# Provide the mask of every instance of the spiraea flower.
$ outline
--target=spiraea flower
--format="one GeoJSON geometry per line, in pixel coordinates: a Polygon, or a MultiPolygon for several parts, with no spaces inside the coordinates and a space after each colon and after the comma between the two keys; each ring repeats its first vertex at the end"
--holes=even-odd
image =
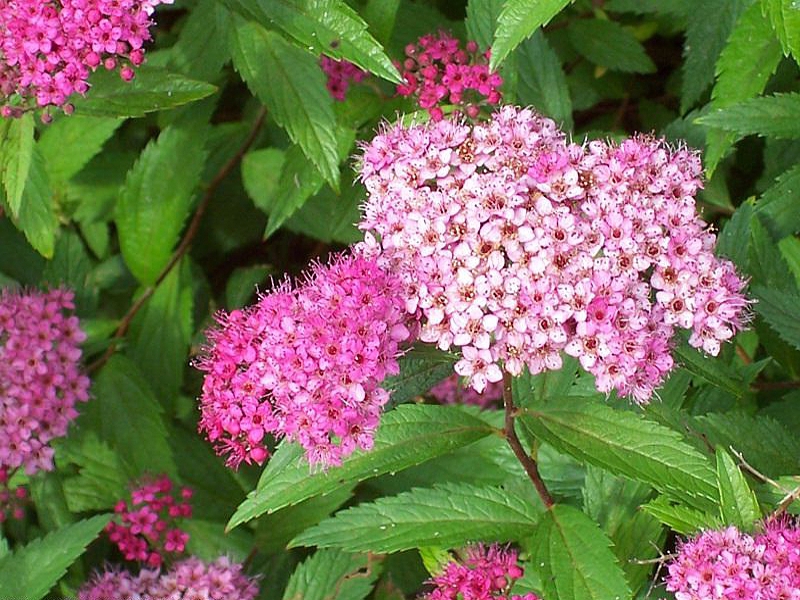
{"type": "Polygon", "coordinates": [[[242,565],[225,557],[221,557],[207,564],[194,556],[175,563],[167,572],[156,569],[143,569],[136,575],[124,570],[112,569],[94,575],[77,593],[78,600],[192,600],[201,598],[211,600],[254,600],[260,591],[255,578],[249,577],[243,573],[242,565]]]}
{"type": "Polygon", "coordinates": [[[732,526],[722,530],[709,530],[680,543],[677,555],[669,562],[666,588],[674,593],[677,600],[727,600],[731,599],[752,600],[797,600],[800,596],[800,530],[794,522],[787,519],[769,520],[756,535],[745,534],[732,526]]]}
{"type": "Polygon", "coordinates": [[[468,42],[465,49],[461,47],[459,40],[441,30],[437,35],[426,35],[405,48],[406,57],[400,67],[404,83],[397,85],[397,93],[402,96],[416,96],[420,107],[427,110],[434,121],[442,120],[443,114],[442,105],[455,105],[471,118],[476,117],[482,105],[494,105],[500,103],[502,79],[498,73],[490,71],[488,66],[489,52],[479,52],[477,43],[473,41],[468,42]]]}
{"type": "Polygon", "coordinates": [[[120,76],[127,81],[134,77],[133,69],[144,61],[143,45],[152,38],[148,29],[153,25],[152,14],[158,4],[171,4],[172,0],[0,0],[0,108],[0,115],[4,117],[18,116],[29,107],[62,107],[69,112],[68,98],[74,93],[86,94],[89,74],[101,66],[109,70],[119,69],[120,76]]]}
{"type": "Polygon", "coordinates": [[[432,387],[429,393],[436,401],[442,404],[462,404],[479,406],[484,409],[494,406],[502,399],[503,389],[502,382],[489,383],[484,391],[479,393],[471,387],[467,386],[457,374],[453,374],[432,387]]]}
{"type": "Polygon", "coordinates": [[[347,91],[351,83],[359,83],[369,74],[347,60],[337,60],[327,56],[323,55],[320,58],[320,65],[327,78],[326,86],[332,98],[338,101],[345,101],[347,91]]]}
{"type": "Polygon", "coordinates": [[[518,563],[518,556],[515,550],[494,545],[489,546],[479,545],[470,547],[465,550],[462,558],[448,562],[439,573],[428,581],[435,588],[424,596],[424,600],[539,600],[535,594],[511,595],[509,591],[515,581],[522,577],[524,571],[518,563]]]}
{"type": "Polygon", "coordinates": [[[250,307],[218,315],[219,327],[208,332],[209,347],[196,364],[205,374],[201,404],[200,429],[222,454],[227,454],[229,466],[236,467],[243,461],[261,463],[268,457],[267,436],[300,442],[312,464],[335,465],[357,448],[370,449],[382,409],[390,394],[380,385],[386,376],[397,373],[400,344],[409,337],[399,279],[380,268],[375,260],[359,256],[335,258],[329,265],[315,265],[305,281],[294,289],[283,283],[250,307]]]}
{"type": "Polygon", "coordinates": [[[618,144],[591,142],[583,146],[569,143],[553,121],[528,110],[505,105],[488,121],[470,125],[455,120],[387,128],[364,147],[360,174],[368,192],[360,227],[367,232],[362,250],[376,256],[403,280],[406,309],[421,320],[420,339],[446,350],[456,347],[463,356],[454,368],[477,392],[502,379],[503,370],[516,377],[526,365],[532,374],[562,368],[561,352],[577,357],[584,369],[595,375],[597,388],[646,403],[672,368],[671,343],[676,327],[691,330],[690,344],[712,355],[744,325],[747,301],[742,292],[745,284],[729,261],[714,256],[715,236],[695,213],[695,194],[701,186],[699,157],[685,148],[672,149],[662,141],[640,135],[618,144]]]}
{"type": "Polygon", "coordinates": [[[184,552],[189,535],[179,527],[178,520],[192,516],[192,508],[189,502],[193,491],[186,487],[177,490],[169,477],[163,474],[155,479],[140,481],[132,491],[129,499],[120,500],[115,507],[116,520],[109,522],[105,529],[110,539],[119,548],[126,560],[138,561],[156,568],[161,565],[166,555],[179,555],[184,552]]]}
{"type": "Polygon", "coordinates": [[[53,450],[49,444],[54,439],[66,435],[70,422],[77,417],[76,403],[88,400],[90,381],[82,372],[80,366],[81,350],[79,345],[86,337],[74,315],[73,292],[63,289],[56,289],[45,292],[4,290],[0,294],[0,469],[10,476],[17,468],[23,468],[28,475],[53,468],[53,450]]]}

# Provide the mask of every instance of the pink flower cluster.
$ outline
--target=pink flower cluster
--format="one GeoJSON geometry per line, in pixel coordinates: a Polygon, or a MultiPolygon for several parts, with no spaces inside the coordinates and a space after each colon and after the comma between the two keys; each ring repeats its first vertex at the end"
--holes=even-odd
{"type": "Polygon", "coordinates": [[[494,406],[502,399],[503,389],[502,382],[490,382],[482,392],[478,392],[472,388],[465,385],[457,374],[453,374],[432,387],[429,393],[436,401],[442,404],[460,404],[475,405],[485,409],[494,406]]]}
{"type": "Polygon", "coordinates": [[[13,489],[9,488],[9,474],[8,469],[4,467],[0,467],[0,524],[4,522],[9,516],[17,520],[23,519],[25,515],[24,505],[28,499],[28,494],[27,489],[23,486],[18,486],[13,489]]]}
{"type": "Polygon", "coordinates": [[[416,95],[421,108],[427,109],[432,119],[436,121],[443,119],[443,111],[440,105],[449,104],[461,107],[469,118],[476,118],[482,104],[498,104],[502,98],[499,89],[503,81],[498,73],[490,71],[488,65],[489,51],[479,54],[477,45],[473,40],[466,43],[466,50],[462,49],[459,41],[441,30],[438,35],[427,35],[420,38],[416,44],[408,44],[405,49],[406,58],[400,67],[404,83],[397,86],[397,92],[402,96],[416,95]]]}
{"type": "Polygon", "coordinates": [[[676,600],[800,600],[800,529],[791,521],[780,519],[766,523],[762,532],[752,536],[742,532],[732,526],[720,531],[706,531],[695,537],[684,541],[679,548],[678,555],[668,564],[667,589],[675,593],[676,600]]]}
{"type": "Polygon", "coordinates": [[[137,575],[121,570],[107,570],[101,573],[97,573],[76,593],[79,600],[254,600],[259,592],[255,578],[245,575],[241,564],[233,562],[224,556],[210,563],[206,563],[195,557],[191,557],[176,563],[167,571],[163,572],[158,569],[143,569],[137,575]]]}
{"type": "Polygon", "coordinates": [[[71,107],[65,104],[72,93],[84,94],[89,86],[87,80],[90,73],[100,66],[112,70],[121,65],[120,76],[128,81],[135,75],[131,67],[140,65],[144,59],[143,44],[151,39],[149,29],[153,23],[151,16],[156,5],[174,1],[172,0],[0,0],[0,115],[4,117],[19,116],[30,102],[39,107],[62,106],[69,112],[71,107]]]}
{"type": "Polygon", "coordinates": [[[509,591],[515,581],[522,577],[524,571],[518,564],[517,552],[494,544],[488,547],[481,545],[466,548],[463,559],[447,563],[441,572],[429,581],[435,588],[424,596],[424,600],[539,600],[535,594],[529,593],[522,595],[509,595],[509,591]]]}
{"type": "Polygon", "coordinates": [[[327,78],[326,86],[332,98],[338,101],[344,101],[346,96],[347,91],[351,83],[359,83],[369,74],[350,62],[345,60],[338,60],[322,55],[320,59],[320,65],[327,78]]]}
{"type": "Polygon", "coordinates": [[[294,290],[285,283],[262,297],[255,305],[216,317],[221,327],[207,332],[211,344],[205,356],[195,363],[205,374],[201,403],[200,429],[221,453],[228,454],[228,466],[237,467],[241,461],[262,463],[268,455],[265,436],[285,437],[302,445],[311,464],[335,465],[357,448],[370,449],[381,410],[390,394],[379,385],[387,375],[398,373],[399,344],[409,338],[399,279],[383,271],[375,261],[357,255],[333,260],[329,266],[315,265],[306,281],[294,290]]]}
{"type": "Polygon", "coordinates": [[[533,374],[562,367],[561,352],[578,357],[583,368],[595,375],[597,388],[647,402],[673,366],[670,344],[676,326],[691,330],[690,344],[714,356],[744,323],[744,283],[730,262],[714,255],[715,236],[695,213],[694,195],[701,186],[699,157],[685,149],[671,149],[662,141],[640,135],[618,144],[594,141],[583,146],[569,143],[553,122],[529,110],[505,105],[486,122],[469,125],[450,120],[411,126],[396,125],[380,133],[364,149],[360,172],[368,194],[360,227],[368,231],[362,251],[376,255],[403,280],[407,311],[421,319],[420,339],[446,350],[456,346],[463,356],[454,368],[477,392],[502,379],[502,369],[516,377],[526,365],[533,374]]]}
{"type": "Polygon", "coordinates": [[[192,517],[192,508],[188,501],[192,495],[192,489],[185,487],[181,489],[178,497],[173,490],[173,483],[168,476],[162,475],[154,480],[141,482],[131,493],[130,501],[120,500],[114,508],[120,522],[112,521],[105,527],[110,540],[117,545],[126,560],[139,561],[154,567],[160,566],[166,554],[181,554],[184,550],[190,536],[176,525],[176,519],[192,517]]]}
{"type": "Polygon", "coordinates": [[[81,349],[79,345],[86,337],[80,327],[78,318],[70,314],[74,307],[72,291],[57,289],[46,292],[34,291],[11,291],[7,289],[0,292],[0,468],[11,474],[18,468],[23,467],[29,476],[40,470],[53,470],[53,449],[48,445],[51,440],[66,435],[69,424],[78,414],[75,408],[76,402],[88,401],[90,380],[80,370],[81,349]]]}

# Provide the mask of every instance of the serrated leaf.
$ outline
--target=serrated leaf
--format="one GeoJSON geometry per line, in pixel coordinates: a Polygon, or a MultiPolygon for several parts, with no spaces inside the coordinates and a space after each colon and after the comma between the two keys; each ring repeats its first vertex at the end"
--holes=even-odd
{"type": "Polygon", "coordinates": [[[31,246],[45,258],[52,258],[55,247],[55,240],[58,229],[58,221],[56,215],[53,195],[47,175],[42,157],[37,147],[33,147],[27,178],[23,192],[18,214],[15,222],[17,226],[24,234],[31,246]]]}
{"type": "Polygon", "coordinates": [[[481,49],[485,49],[491,46],[497,23],[497,19],[504,5],[504,0],[469,0],[466,7],[466,18],[464,23],[466,27],[467,38],[476,42],[481,49]]]}
{"type": "Polygon", "coordinates": [[[228,523],[229,529],[265,513],[270,513],[314,496],[332,491],[345,483],[361,481],[382,474],[401,470],[464,446],[490,434],[494,430],[484,422],[454,407],[403,405],[385,414],[376,433],[373,449],[368,452],[357,451],[344,460],[342,466],[322,471],[311,469],[298,445],[283,443],[271,459],[260,480],[258,486],[239,507],[228,523]]]}
{"type": "Polygon", "coordinates": [[[381,565],[377,557],[360,554],[350,554],[337,550],[318,550],[295,569],[284,592],[283,600],[361,600],[369,594],[381,571],[381,565]]]}
{"type": "Polygon", "coordinates": [[[797,5],[793,0],[761,0],[761,5],[768,15],[782,47],[784,54],[787,55],[791,52],[797,61],[800,61],[800,10],[797,5]]]}
{"type": "Polygon", "coordinates": [[[19,214],[24,190],[28,179],[34,145],[34,126],[32,113],[28,112],[16,119],[12,119],[6,124],[0,124],[0,176],[6,194],[5,198],[12,216],[16,218],[19,214]]]}
{"type": "Polygon", "coordinates": [[[213,81],[218,77],[222,68],[230,59],[230,51],[225,28],[226,20],[219,18],[217,0],[202,0],[190,12],[180,31],[177,42],[169,48],[169,67],[201,81],[213,81]]]}
{"type": "Polygon", "coordinates": [[[400,0],[368,0],[362,11],[363,17],[369,28],[375,36],[382,44],[387,45],[391,38],[394,27],[398,9],[400,5],[400,0]]]}
{"type": "Polygon", "coordinates": [[[732,132],[741,136],[754,135],[766,136],[781,139],[793,139],[800,138],[800,93],[785,93],[760,97],[747,100],[737,103],[725,108],[710,112],[706,115],[697,119],[698,123],[732,132]]]}
{"type": "Polygon", "coordinates": [[[100,515],[72,524],[55,531],[20,548],[0,559],[0,597],[10,599],[41,600],[47,593],[65,573],[67,569],[83,552],[86,546],[94,540],[102,529],[110,521],[110,515],[100,515]]]}
{"type": "Polygon", "coordinates": [[[541,31],[537,31],[527,40],[520,45],[516,52],[519,72],[519,81],[517,89],[518,100],[521,104],[534,106],[544,114],[552,118],[566,130],[572,130],[572,103],[566,77],[559,58],[541,31]]]}
{"type": "Polygon", "coordinates": [[[786,236],[791,235],[800,230],[800,164],[797,164],[779,176],[773,185],[766,190],[758,200],[755,206],[755,212],[771,232],[775,239],[780,239],[786,236]]]}
{"type": "Polygon", "coordinates": [[[495,32],[490,63],[490,69],[495,70],[515,48],[540,27],[546,25],[551,19],[568,5],[571,0],[507,0],[498,18],[497,28],[495,32]]]}
{"type": "Polygon", "coordinates": [[[750,221],[750,234],[748,272],[752,277],[752,282],[756,285],[761,285],[773,289],[795,290],[794,278],[791,272],[775,242],[767,229],[757,217],[750,221]]]}
{"type": "Polygon", "coordinates": [[[310,197],[283,225],[288,230],[311,237],[326,243],[336,242],[349,245],[363,240],[363,234],[356,225],[361,219],[360,207],[363,202],[363,189],[355,185],[352,171],[343,171],[342,192],[338,197],[329,187],[324,187],[316,194],[310,197]]]}
{"type": "Polygon", "coordinates": [[[245,561],[253,547],[254,542],[252,532],[244,529],[226,533],[224,523],[193,518],[184,520],[180,526],[182,530],[189,534],[189,539],[186,545],[186,550],[189,555],[195,556],[205,561],[213,561],[222,556],[227,556],[238,562],[245,561]]]}
{"type": "Polygon", "coordinates": [[[717,478],[720,495],[720,515],[724,524],[737,526],[740,530],[747,531],[752,529],[754,523],[762,516],[755,496],[741,471],[727,452],[719,446],[716,451],[717,469],[717,478]]]}
{"type": "Polygon", "coordinates": [[[696,3],[688,14],[689,18],[684,49],[685,60],[682,68],[681,113],[687,112],[699,99],[713,81],[716,63],[738,18],[750,0],[704,0],[696,3]]]}
{"type": "Polygon", "coordinates": [[[125,495],[128,483],[123,470],[121,460],[109,445],[99,440],[94,433],[88,432],[84,435],[71,435],[56,445],[56,461],[60,470],[70,463],[80,469],[77,475],[64,478],[63,486],[69,510],[76,513],[91,510],[103,510],[112,508],[117,501],[125,495]]]}
{"type": "Polygon", "coordinates": [[[719,255],[726,257],[733,261],[740,270],[746,270],[749,262],[749,246],[751,222],[754,210],[752,198],[744,202],[739,206],[718,235],[716,251],[719,255]]]}
{"type": "Polygon", "coordinates": [[[583,513],[568,505],[553,505],[542,517],[529,546],[542,582],[544,597],[562,600],[587,600],[630,599],[632,595],[620,566],[610,548],[611,542],[595,522],[583,513]]]}
{"type": "Polygon", "coordinates": [[[638,73],[650,73],[656,70],[655,65],[634,35],[617,22],[599,19],[578,19],[570,23],[567,29],[570,41],[575,49],[592,63],[616,71],[638,73]]]}
{"type": "Polygon", "coordinates": [[[251,90],[269,109],[275,121],[285,129],[293,141],[301,147],[306,157],[312,161],[324,178],[335,190],[339,187],[339,156],[337,151],[336,122],[331,98],[325,87],[325,78],[314,55],[287,41],[279,34],[234,15],[233,38],[233,54],[234,64],[251,90]]]}
{"type": "Polygon", "coordinates": [[[435,385],[453,373],[454,358],[450,355],[427,346],[418,346],[399,359],[400,372],[396,375],[388,377],[383,386],[393,392],[390,400],[393,404],[402,404],[428,392],[435,385]]]}
{"type": "Polygon", "coordinates": [[[135,364],[121,355],[115,355],[109,360],[96,377],[92,390],[94,398],[83,407],[78,423],[91,428],[115,451],[122,461],[129,478],[134,478],[146,472],[175,475],[176,469],[172,454],[167,442],[167,431],[162,418],[162,410],[148,384],[135,364]]]}
{"type": "Polygon", "coordinates": [[[84,97],[77,96],[72,100],[77,115],[89,115],[103,117],[140,117],[150,112],[177,107],[209,96],[217,90],[216,86],[200,81],[196,81],[162,69],[145,65],[137,68],[135,78],[130,82],[123,81],[117,73],[100,69],[93,74],[90,79],[91,88],[84,97]]]}
{"type": "Polygon", "coordinates": [[[206,155],[204,148],[204,128],[198,126],[193,129],[170,126],[161,132],[157,139],[150,142],[128,173],[115,209],[115,219],[118,229],[122,254],[129,269],[142,284],[149,285],[155,282],[159,274],[169,261],[174,247],[178,242],[183,225],[190,211],[195,190],[199,184],[206,155]]]}
{"type": "Polygon", "coordinates": [[[720,360],[706,355],[682,342],[676,345],[674,353],[679,365],[694,375],[698,376],[714,386],[723,390],[738,398],[743,398],[747,390],[741,378],[729,367],[720,360]]]}
{"type": "Polygon", "coordinates": [[[533,533],[541,509],[501,488],[475,486],[467,484],[444,484],[428,489],[418,488],[394,497],[381,498],[372,503],[365,503],[338,513],[333,517],[306,531],[292,541],[290,546],[302,546],[335,547],[350,551],[364,551],[388,553],[428,546],[459,547],[474,541],[503,541],[520,540],[533,533]]]}
{"type": "MultiPolygon", "coordinates": [[[[770,24],[758,4],[754,3],[739,18],[717,62],[716,69],[717,80],[712,91],[711,110],[722,108],[755,96],[761,93],[780,62],[782,54],[779,42],[775,39],[770,24]]],[[[709,176],[737,139],[736,135],[730,133],[711,130],[707,135],[704,163],[709,176]]]]}
{"type": "Polygon", "coordinates": [[[38,143],[45,162],[46,169],[52,181],[57,184],[65,182],[80,171],[102,148],[105,143],[114,133],[124,120],[116,118],[73,115],[59,117],[43,131],[38,143]]]}
{"type": "Polygon", "coordinates": [[[798,310],[800,306],[800,293],[778,290],[760,286],[753,286],[749,294],[759,301],[755,305],[756,312],[761,315],[770,327],[784,340],[796,348],[800,350],[800,314],[798,310]]]}
{"type": "Polygon", "coordinates": [[[722,524],[716,515],[694,509],[681,504],[672,504],[664,495],[641,506],[642,510],[656,518],[676,532],[683,535],[688,535],[702,529],[711,529],[720,528],[722,524]]]}
{"type": "Polygon", "coordinates": [[[715,506],[717,494],[714,472],[708,460],[701,454],[682,440],[679,434],[629,411],[615,410],[596,401],[565,396],[560,403],[527,409],[521,421],[536,437],[577,458],[602,467],[612,472],[645,482],[690,504],[702,508],[715,506]]]}
{"type": "Polygon", "coordinates": [[[246,153],[241,162],[241,170],[242,182],[248,194],[258,208],[268,214],[279,188],[279,180],[286,158],[287,151],[276,148],[263,148],[246,153]]]}
{"type": "Polygon", "coordinates": [[[63,230],[56,242],[53,259],[47,262],[41,276],[41,282],[46,282],[52,286],[64,285],[74,290],[77,312],[81,315],[95,308],[98,290],[92,279],[93,262],[79,235],[72,230],[63,230]]]}

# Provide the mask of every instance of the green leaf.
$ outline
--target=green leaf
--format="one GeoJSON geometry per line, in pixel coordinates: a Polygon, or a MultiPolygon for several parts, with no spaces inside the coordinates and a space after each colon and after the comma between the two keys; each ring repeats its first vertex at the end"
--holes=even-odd
{"type": "Polygon", "coordinates": [[[373,449],[368,452],[357,451],[344,460],[342,466],[322,471],[312,469],[308,464],[300,447],[295,444],[282,444],[268,464],[257,487],[239,507],[228,523],[229,530],[264,513],[269,513],[317,495],[331,492],[346,483],[360,481],[386,473],[398,471],[469,444],[492,433],[493,429],[484,422],[454,407],[403,405],[383,415],[380,426],[376,434],[373,449]]]}
{"type": "Polygon", "coordinates": [[[92,400],[84,406],[78,423],[92,428],[116,453],[122,461],[129,478],[134,478],[144,473],[165,473],[173,477],[177,471],[167,440],[167,431],[162,418],[162,410],[147,382],[135,364],[121,355],[115,355],[108,361],[94,381],[92,400]]]}
{"type": "Polygon", "coordinates": [[[257,24],[234,15],[233,52],[234,64],[251,90],[269,109],[276,122],[286,130],[293,142],[299,145],[308,159],[312,161],[324,178],[334,189],[338,189],[339,175],[339,155],[337,151],[336,122],[331,98],[325,87],[325,77],[314,55],[288,42],[278,33],[265,29],[257,24]]]}
{"type": "Polygon", "coordinates": [[[800,311],[800,294],[794,291],[788,292],[757,285],[752,287],[750,294],[758,301],[755,305],[756,310],[776,333],[784,340],[796,348],[800,350],[800,311]]]}
{"type": "Polygon", "coordinates": [[[38,143],[44,159],[47,171],[54,184],[64,183],[81,170],[102,148],[105,143],[124,121],[116,118],[72,115],[59,117],[43,131],[38,143]]]}
{"type": "Polygon", "coordinates": [[[491,46],[499,15],[502,10],[505,3],[504,0],[469,0],[466,7],[466,16],[465,23],[467,34],[467,38],[476,42],[481,49],[485,49],[491,46]]]}
{"type": "Polygon", "coordinates": [[[737,398],[743,398],[747,390],[740,377],[729,367],[720,360],[706,355],[684,343],[678,343],[673,351],[681,367],[711,384],[731,394],[737,398]]]}
{"type": "Polygon", "coordinates": [[[380,563],[374,556],[359,554],[355,555],[335,550],[319,550],[297,567],[289,580],[283,596],[283,600],[363,600],[372,590],[374,584],[381,572],[380,563]]]}
{"type": "Polygon", "coordinates": [[[717,478],[720,495],[720,514],[724,525],[736,525],[740,530],[747,531],[752,529],[753,525],[762,515],[756,498],[749,486],[744,476],[729,454],[719,446],[716,451],[717,469],[717,478]]]}
{"type": "Polygon", "coordinates": [[[400,4],[400,0],[368,0],[363,10],[363,17],[366,22],[378,41],[385,45],[390,41],[394,27],[397,14],[400,4]]]}
{"type": "Polygon", "coordinates": [[[503,541],[520,540],[534,532],[539,515],[539,509],[501,488],[475,486],[467,484],[445,484],[429,489],[418,488],[394,497],[384,498],[339,512],[333,517],[306,531],[291,542],[291,546],[335,547],[350,551],[367,551],[379,553],[388,553],[428,546],[459,547],[474,541],[503,541]]]}
{"type": "Polygon", "coordinates": [[[0,176],[6,195],[6,201],[13,217],[18,217],[25,187],[28,180],[34,145],[34,126],[32,113],[28,112],[17,119],[12,119],[6,124],[0,123],[0,132],[4,132],[0,139],[0,176]]]}
{"type": "Polygon", "coordinates": [[[576,50],[594,64],[616,71],[639,73],[650,73],[656,70],[655,65],[647,54],[644,48],[631,32],[618,23],[613,21],[598,19],[578,19],[570,23],[567,31],[570,41],[576,50]]]}
{"type": "Polygon", "coordinates": [[[212,81],[218,78],[223,67],[230,59],[230,53],[225,26],[227,20],[220,17],[216,0],[201,0],[190,12],[182,26],[176,43],[169,48],[169,67],[184,74],[201,81],[212,81]]]}
{"type": "Polygon", "coordinates": [[[722,109],[710,112],[706,115],[697,119],[698,123],[732,132],[741,136],[754,135],[766,136],[781,139],[793,139],[800,138],[800,93],[781,93],[770,96],[764,96],[743,101],[722,109]]]}
{"type": "Polygon", "coordinates": [[[791,52],[797,61],[800,61],[800,11],[794,0],[761,0],[762,9],[766,11],[783,49],[784,54],[787,55],[791,52]]]}
{"type": "Polygon", "coordinates": [[[53,259],[47,262],[41,276],[41,282],[46,282],[54,287],[64,284],[75,292],[77,310],[79,315],[95,308],[96,304],[97,287],[92,279],[92,272],[94,265],[79,235],[71,230],[63,230],[55,244],[55,249],[53,259]]]}
{"type": "Polygon", "coordinates": [[[641,506],[642,510],[656,518],[676,532],[682,535],[688,535],[702,529],[717,529],[723,526],[716,515],[694,509],[681,504],[673,504],[664,495],[641,506]]]}
{"type": "Polygon", "coordinates": [[[155,393],[165,407],[170,407],[179,393],[188,359],[189,349],[193,328],[193,295],[192,282],[188,261],[182,261],[169,273],[131,323],[127,338],[130,342],[124,351],[139,367],[152,386],[155,393]]]}
{"type": "Polygon", "coordinates": [[[497,28],[495,32],[490,63],[490,69],[495,70],[515,48],[540,27],[545,25],[557,14],[569,4],[571,0],[507,0],[498,18],[497,28]]]}
{"type": "Polygon", "coordinates": [[[754,210],[752,198],[740,205],[722,229],[717,238],[716,252],[721,256],[726,257],[733,261],[741,271],[745,271],[748,267],[750,250],[749,246],[751,222],[754,210]]]}
{"type": "MultiPolygon", "coordinates": [[[[268,214],[280,189],[279,180],[288,152],[277,148],[263,148],[246,153],[241,162],[241,170],[242,182],[248,194],[258,208],[268,214]]],[[[307,164],[309,162],[298,159],[298,166],[307,164]]],[[[309,174],[313,176],[317,171],[313,170],[309,174]]],[[[321,182],[321,176],[316,178],[321,182]]]]}
{"type": "Polygon", "coordinates": [[[681,113],[685,113],[697,102],[713,80],[717,61],[739,16],[751,0],[705,0],[696,3],[688,13],[689,18],[684,49],[685,59],[682,70],[681,113]]]}
{"type": "Polygon", "coordinates": [[[517,49],[519,80],[517,91],[518,100],[521,104],[534,106],[544,114],[552,118],[566,130],[571,130],[573,125],[572,116],[572,103],[566,77],[559,58],[541,31],[537,31],[517,49]]]}
{"type": "Polygon", "coordinates": [[[10,599],[41,600],[64,574],[69,566],[81,555],[88,544],[92,542],[110,519],[110,515],[99,515],[57,530],[18,549],[0,559],[0,597],[10,599]]]}
{"type": "Polygon", "coordinates": [[[216,86],[205,82],[192,80],[156,67],[145,66],[137,68],[135,78],[130,82],[123,81],[116,72],[99,69],[90,78],[91,88],[85,97],[76,97],[73,103],[77,115],[89,115],[103,117],[140,117],[149,112],[177,107],[209,96],[217,90],[216,86]]]}
{"type": "Polygon", "coordinates": [[[536,437],[577,458],[602,467],[614,473],[648,483],[652,486],[692,505],[705,508],[715,505],[717,494],[714,472],[708,460],[701,454],[682,440],[679,434],[629,411],[615,410],[594,400],[571,397],[564,397],[560,403],[538,406],[534,409],[527,409],[521,421],[536,437]]]}
{"type": "Polygon", "coordinates": [[[431,388],[453,373],[454,358],[450,355],[435,349],[427,345],[422,345],[414,348],[399,359],[400,372],[396,375],[388,377],[384,383],[384,387],[392,392],[390,401],[395,405],[404,403],[428,392],[431,388]]]}
{"type": "MultiPolygon", "coordinates": [[[[763,14],[759,5],[755,2],[742,14],[721,53],[716,66],[717,80],[712,91],[711,110],[722,108],[755,96],[761,93],[780,62],[782,55],[780,45],[774,36],[769,22],[763,14]]],[[[711,130],[707,135],[704,163],[709,176],[737,139],[736,135],[726,132],[711,130]]]]}
{"type": "Polygon", "coordinates": [[[800,164],[796,164],[778,177],[773,185],[766,190],[756,202],[754,211],[769,230],[773,237],[778,240],[782,238],[793,234],[800,230],[800,164]]]}
{"type": "Polygon", "coordinates": [[[170,126],[161,132],[158,138],[148,143],[137,161],[128,173],[116,206],[115,219],[119,234],[121,250],[126,264],[139,281],[146,285],[153,284],[162,270],[170,260],[173,249],[177,243],[185,220],[189,214],[195,190],[199,184],[206,155],[203,142],[205,130],[201,127],[193,129],[170,126]]]}
{"type": "Polygon", "coordinates": [[[56,234],[58,230],[58,221],[56,215],[53,195],[45,168],[44,162],[38,148],[34,147],[31,157],[30,164],[19,210],[16,220],[16,224],[36,251],[46,258],[53,258],[56,234]]]}
{"type": "MultiPolygon", "coordinates": [[[[253,547],[254,542],[252,532],[242,529],[232,532],[226,532],[223,523],[194,518],[184,520],[179,527],[189,535],[189,539],[186,545],[186,550],[189,555],[196,556],[205,561],[213,561],[222,556],[227,556],[238,562],[245,561],[253,547]]],[[[192,505],[197,505],[195,500],[192,505]]]]}
{"type": "Polygon", "coordinates": [[[71,435],[58,443],[56,447],[56,463],[61,471],[68,465],[75,465],[79,470],[77,475],[65,478],[62,482],[69,510],[76,513],[84,511],[110,509],[127,491],[127,482],[120,458],[105,442],[100,441],[92,431],[82,435],[71,435]]]}
{"type": "Polygon", "coordinates": [[[360,208],[364,199],[363,190],[353,182],[354,174],[347,169],[343,174],[342,189],[341,195],[337,196],[333,190],[326,186],[306,201],[302,205],[284,224],[285,229],[328,243],[336,242],[349,245],[363,240],[363,232],[359,230],[356,224],[361,220],[360,208]]]}
{"type": "Polygon", "coordinates": [[[631,599],[631,593],[623,573],[610,548],[611,542],[594,521],[573,507],[565,505],[554,505],[542,517],[534,535],[529,544],[530,552],[538,569],[543,586],[544,597],[562,600],[586,600],[631,599]]]}
{"type": "Polygon", "coordinates": [[[752,277],[752,282],[757,285],[762,285],[771,289],[795,290],[794,277],[775,242],[767,229],[757,217],[750,222],[749,262],[747,270],[752,277]]]}

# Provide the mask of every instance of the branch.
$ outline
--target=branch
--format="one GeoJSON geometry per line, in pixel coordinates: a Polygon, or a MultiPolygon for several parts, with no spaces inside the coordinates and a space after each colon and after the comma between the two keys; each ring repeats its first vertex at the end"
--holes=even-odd
{"type": "Polygon", "coordinates": [[[99,369],[109,360],[116,350],[118,343],[126,334],[134,317],[189,250],[194,239],[197,234],[203,217],[211,200],[220,184],[230,173],[253,144],[264,122],[266,115],[266,108],[262,107],[259,111],[247,137],[237,151],[218,171],[206,187],[205,192],[179,244],[153,284],[145,288],[121,320],[111,339],[111,343],[102,356],[90,364],[87,368],[87,372],[91,374],[99,369]]]}
{"type": "Polygon", "coordinates": [[[532,482],[545,507],[551,508],[555,503],[540,475],[537,463],[531,456],[526,453],[516,433],[514,425],[516,409],[513,402],[512,387],[512,376],[504,371],[503,378],[503,398],[505,410],[505,418],[504,435],[515,455],[522,465],[532,482]]]}

